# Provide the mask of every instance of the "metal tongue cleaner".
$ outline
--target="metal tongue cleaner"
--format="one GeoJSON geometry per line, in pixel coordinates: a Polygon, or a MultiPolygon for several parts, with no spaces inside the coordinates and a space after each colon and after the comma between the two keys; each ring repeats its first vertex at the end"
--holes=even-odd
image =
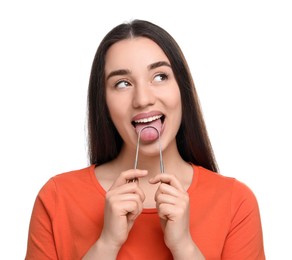
{"type": "MultiPolygon", "coordinates": [[[[145,126],[139,130],[138,135],[136,150],[136,153],[134,165],[134,169],[137,169],[138,161],[139,149],[141,134],[142,131],[147,128],[152,128],[157,131],[158,135],[159,148],[160,164],[160,172],[163,173],[164,173],[164,167],[162,153],[162,149],[160,139],[160,134],[159,130],[155,127],[151,125],[146,125],[148,126],[145,126]]],[[[138,178],[134,178],[130,180],[127,181],[129,182],[133,182],[138,181],[138,178]]]]}

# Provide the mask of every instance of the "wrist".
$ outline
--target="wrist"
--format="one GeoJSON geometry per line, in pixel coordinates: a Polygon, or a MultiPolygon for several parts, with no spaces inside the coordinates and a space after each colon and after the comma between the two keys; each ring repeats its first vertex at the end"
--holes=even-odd
{"type": "Polygon", "coordinates": [[[116,246],[111,243],[108,243],[101,238],[99,238],[89,250],[84,257],[83,260],[103,259],[108,260],[116,260],[120,247],[116,246]]]}
{"type": "Polygon", "coordinates": [[[105,251],[106,252],[111,254],[109,255],[115,254],[117,256],[118,253],[121,247],[121,246],[111,242],[105,239],[102,236],[97,240],[96,245],[97,249],[101,251],[105,251]]]}
{"type": "Polygon", "coordinates": [[[187,241],[179,243],[180,244],[175,247],[176,248],[170,249],[172,253],[173,257],[174,260],[183,260],[187,259],[204,260],[205,258],[199,249],[193,241],[192,239],[188,239],[187,241]]]}

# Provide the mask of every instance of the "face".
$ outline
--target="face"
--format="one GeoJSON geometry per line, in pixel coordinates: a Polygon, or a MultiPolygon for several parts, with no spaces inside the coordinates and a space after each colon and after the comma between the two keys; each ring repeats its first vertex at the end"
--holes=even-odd
{"type": "Polygon", "coordinates": [[[111,46],[106,54],[105,71],[106,102],[113,122],[124,142],[125,149],[135,149],[137,141],[137,135],[141,130],[141,136],[140,143],[145,151],[152,152],[154,144],[157,148],[158,130],[160,133],[162,148],[176,147],[176,142],[175,137],[180,126],[182,113],[180,91],[168,59],[160,47],[153,41],[147,38],[142,37],[138,37],[120,41],[111,46]]]}

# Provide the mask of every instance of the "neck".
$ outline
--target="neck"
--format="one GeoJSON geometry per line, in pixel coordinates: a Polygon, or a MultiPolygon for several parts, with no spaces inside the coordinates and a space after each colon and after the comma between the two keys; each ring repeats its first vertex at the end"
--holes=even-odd
{"type": "MultiPolygon", "coordinates": [[[[160,172],[160,156],[159,151],[153,153],[147,152],[147,147],[140,147],[138,158],[137,169],[143,169],[148,170],[149,174],[148,177],[153,176],[160,172]]],[[[172,173],[181,168],[186,163],[181,157],[179,153],[175,141],[167,149],[163,150],[162,154],[164,169],[164,171],[168,173],[172,173]]],[[[118,157],[114,160],[117,166],[118,164],[122,171],[123,170],[134,168],[135,157],[136,155],[136,151],[125,146],[124,145],[118,157]]]]}

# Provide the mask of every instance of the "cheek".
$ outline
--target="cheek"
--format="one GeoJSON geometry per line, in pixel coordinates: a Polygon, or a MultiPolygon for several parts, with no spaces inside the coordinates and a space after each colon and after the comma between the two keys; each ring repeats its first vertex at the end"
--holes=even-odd
{"type": "Polygon", "coordinates": [[[121,111],[119,103],[112,99],[108,99],[107,97],[107,105],[109,112],[111,118],[115,125],[117,120],[121,115],[120,116],[121,111]]]}
{"type": "Polygon", "coordinates": [[[169,103],[170,109],[174,110],[173,111],[173,116],[174,114],[178,125],[180,125],[182,118],[182,105],[180,91],[177,87],[169,99],[169,103]]]}
{"type": "Polygon", "coordinates": [[[110,116],[112,121],[119,132],[121,131],[121,129],[126,121],[127,117],[128,102],[125,99],[118,95],[107,95],[106,97],[106,101],[110,116]]]}
{"type": "Polygon", "coordinates": [[[106,92],[106,102],[110,116],[113,121],[114,121],[114,119],[116,115],[116,111],[118,111],[117,107],[118,105],[116,101],[115,100],[114,96],[110,95],[106,92]]]}
{"type": "Polygon", "coordinates": [[[165,92],[169,94],[167,94],[167,99],[169,108],[174,109],[181,113],[181,98],[180,91],[178,87],[174,87],[171,91],[165,92]]]}

